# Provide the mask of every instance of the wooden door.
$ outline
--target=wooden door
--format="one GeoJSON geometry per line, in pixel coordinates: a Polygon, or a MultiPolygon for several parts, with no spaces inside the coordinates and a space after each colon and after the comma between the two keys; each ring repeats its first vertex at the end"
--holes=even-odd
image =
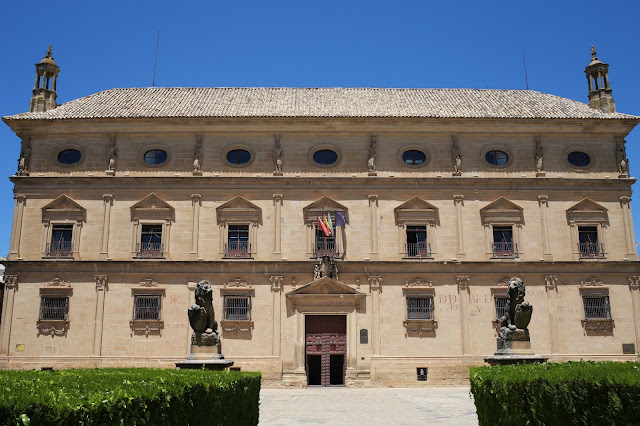
{"type": "Polygon", "coordinates": [[[311,386],[337,386],[344,385],[346,366],[346,316],[312,315],[307,315],[305,323],[306,361],[307,383],[311,386]]]}

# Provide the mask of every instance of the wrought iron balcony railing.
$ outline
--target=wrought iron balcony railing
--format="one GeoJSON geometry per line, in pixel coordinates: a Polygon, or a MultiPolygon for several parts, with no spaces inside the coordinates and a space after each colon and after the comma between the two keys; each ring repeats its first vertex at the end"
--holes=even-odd
{"type": "Polygon", "coordinates": [[[493,257],[500,258],[518,258],[518,248],[516,243],[510,242],[495,242],[492,244],[493,252],[493,257]]]}
{"type": "Polygon", "coordinates": [[[578,247],[580,258],[604,258],[604,243],[578,243],[578,247]]]}
{"type": "Polygon", "coordinates": [[[406,243],[406,257],[411,258],[428,258],[432,257],[431,248],[430,243],[422,242],[417,243],[406,243]]]}
{"type": "Polygon", "coordinates": [[[335,241],[316,241],[314,248],[314,257],[318,258],[326,256],[334,258],[339,257],[339,250],[337,245],[335,241]]]}
{"type": "Polygon", "coordinates": [[[224,254],[226,258],[251,258],[251,244],[247,242],[229,242],[224,245],[224,254]]]}
{"type": "Polygon", "coordinates": [[[73,250],[71,241],[57,241],[59,242],[47,243],[45,252],[46,257],[72,257],[73,250]]]}
{"type": "Polygon", "coordinates": [[[137,243],[136,248],[136,257],[141,258],[162,258],[164,254],[163,249],[163,243],[145,242],[137,243]]]}

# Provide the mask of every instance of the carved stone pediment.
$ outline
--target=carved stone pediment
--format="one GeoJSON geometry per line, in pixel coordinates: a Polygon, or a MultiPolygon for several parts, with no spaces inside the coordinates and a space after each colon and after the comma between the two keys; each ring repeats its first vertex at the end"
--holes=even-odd
{"type": "Polygon", "coordinates": [[[481,219],[483,224],[501,223],[520,224],[524,223],[523,208],[510,201],[503,197],[501,197],[480,210],[481,219]]]}
{"type": "Polygon", "coordinates": [[[573,206],[566,211],[567,219],[570,222],[590,222],[607,223],[608,221],[607,209],[599,204],[588,198],[585,198],[573,206]]]}
{"type": "Polygon", "coordinates": [[[262,212],[261,208],[240,196],[239,195],[216,208],[217,224],[230,223],[245,223],[260,224],[262,220],[262,212]]]}
{"type": "Polygon", "coordinates": [[[405,223],[417,224],[422,223],[434,224],[438,222],[439,218],[438,208],[415,195],[414,197],[394,209],[395,220],[397,225],[401,225],[405,223]]]}
{"type": "Polygon", "coordinates": [[[84,222],[86,219],[86,209],[69,197],[65,195],[62,195],[57,198],[42,208],[42,220],[65,220],[80,221],[84,222]]]}
{"type": "Polygon", "coordinates": [[[313,281],[286,294],[287,299],[293,303],[294,307],[298,305],[346,306],[353,306],[358,307],[365,299],[365,294],[358,291],[341,282],[328,277],[325,277],[320,279],[313,281]]]}
{"type": "Polygon", "coordinates": [[[174,208],[160,197],[154,193],[151,193],[130,207],[131,213],[131,220],[140,219],[146,219],[169,220],[173,221],[175,212],[174,208]]]}
{"type": "Polygon", "coordinates": [[[303,214],[305,223],[317,221],[318,215],[320,215],[324,212],[340,212],[343,214],[346,224],[349,224],[349,217],[348,210],[345,206],[326,196],[325,196],[303,208],[303,214]]]}
{"type": "Polygon", "coordinates": [[[418,277],[411,280],[406,281],[404,287],[407,288],[431,288],[432,286],[432,281],[430,280],[426,280],[418,277]]]}
{"type": "Polygon", "coordinates": [[[45,284],[45,287],[58,287],[67,288],[71,287],[71,283],[68,281],[61,280],[60,278],[56,277],[51,281],[45,284]]]}
{"type": "Polygon", "coordinates": [[[587,280],[581,281],[581,286],[584,287],[599,287],[604,285],[602,281],[597,277],[593,276],[595,277],[588,278],[587,280]]]}

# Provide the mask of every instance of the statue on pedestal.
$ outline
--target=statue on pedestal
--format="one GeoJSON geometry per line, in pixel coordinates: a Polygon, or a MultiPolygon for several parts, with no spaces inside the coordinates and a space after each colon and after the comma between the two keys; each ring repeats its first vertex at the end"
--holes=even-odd
{"type": "Polygon", "coordinates": [[[188,315],[190,324],[193,330],[192,339],[192,345],[201,346],[214,346],[219,345],[220,340],[217,331],[218,325],[215,317],[212,300],[212,289],[209,281],[203,280],[198,283],[195,290],[195,295],[196,303],[189,308],[188,315]]]}

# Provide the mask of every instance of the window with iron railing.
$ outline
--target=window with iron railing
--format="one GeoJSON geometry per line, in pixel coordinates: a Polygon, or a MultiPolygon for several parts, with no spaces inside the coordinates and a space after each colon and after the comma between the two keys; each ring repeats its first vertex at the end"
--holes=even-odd
{"type": "Polygon", "coordinates": [[[228,225],[228,239],[226,244],[225,242],[225,257],[232,258],[251,258],[251,245],[249,241],[249,225],[228,225]]]}
{"type": "Polygon", "coordinates": [[[73,232],[73,225],[52,225],[51,242],[46,244],[46,257],[71,257],[73,252],[72,242],[73,232]]]}
{"type": "Polygon", "coordinates": [[[407,320],[434,320],[434,300],[433,296],[421,296],[419,297],[407,297],[407,320]]]}
{"type": "Polygon", "coordinates": [[[39,312],[39,321],[68,321],[68,307],[69,297],[65,296],[41,296],[41,300],[39,312]]]}
{"type": "MultiPolygon", "coordinates": [[[[339,249],[337,245],[335,237],[336,227],[334,226],[331,234],[327,235],[319,226],[317,220],[314,224],[315,231],[314,258],[322,257],[326,256],[333,257],[339,257],[339,249]]],[[[333,225],[335,223],[335,216],[330,213],[326,215],[333,225]]],[[[328,226],[327,229],[331,229],[328,226]]]]}
{"type": "Polygon", "coordinates": [[[238,295],[224,295],[224,305],[223,320],[250,321],[250,296],[238,295]]]}
{"type": "Polygon", "coordinates": [[[140,242],[136,246],[136,257],[145,258],[162,258],[164,255],[164,249],[162,241],[162,224],[148,224],[141,226],[141,237],[140,242]]]}
{"type": "Polygon", "coordinates": [[[426,258],[431,257],[431,247],[427,240],[427,230],[426,226],[420,226],[406,225],[406,240],[407,240],[405,253],[406,257],[419,258],[426,258]]]}
{"type": "Polygon", "coordinates": [[[160,320],[161,304],[161,295],[134,295],[134,301],[133,320],[160,320]]]}
{"type": "Polygon", "coordinates": [[[599,258],[604,257],[604,245],[598,241],[598,230],[596,226],[578,226],[578,238],[579,236],[578,249],[580,258],[599,258]]]}
{"type": "Polygon", "coordinates": [[[611,310],[609,300],[609,296],[605,295],[583,295],[583,302],[585,315],[585,319],[611,319],[611,310]]]}
{"type": "Polygon", "coordinates": [[[518,257],[517,244],[513,240],[513,231],[512,226],[493,226],[493,244],[492,242],[493,257],[518,257]]]}

